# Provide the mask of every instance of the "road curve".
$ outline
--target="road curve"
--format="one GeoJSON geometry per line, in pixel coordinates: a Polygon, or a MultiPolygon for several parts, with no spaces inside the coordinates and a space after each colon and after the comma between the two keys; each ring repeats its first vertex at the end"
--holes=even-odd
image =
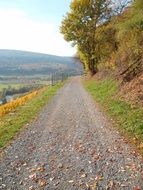
{"type": "Polygon", "coordinates": [[[110,122],[104,115],[83,87],[79,77],[75,77],[63,87],[45,108],[41,112],[34,122],[28,125],[13,142],[10,146],[6,148],[4,154],[0,160],[0,189],[9,190],[97,190],[138,190],[143,189],[143,169],[143,164],[141,156],[137,155],[130,146],[126,144],[122,136],[112,127],[110,122]]]}

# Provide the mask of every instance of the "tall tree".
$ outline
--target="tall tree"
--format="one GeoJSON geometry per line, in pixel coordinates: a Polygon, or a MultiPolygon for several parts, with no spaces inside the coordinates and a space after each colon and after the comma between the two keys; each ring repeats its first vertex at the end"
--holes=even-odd
{"type": "Polygon", "coordinates": [[[96,44],[95,35],[97,27],[107,21],[110,17],[110,12],[111,10],[109,4],[110,6],[110,1],[108,0],[73,0],[70,6],[70,11],[64,18],[62,22],[61,28],[61,32],[64,36],[64,38],[68,41],[70,41],[77,47],[80,57],[84,63],[85,68],[89,70],[93,75],[97,72],[98,56],[93,52],[95,52],[96,44]]]}

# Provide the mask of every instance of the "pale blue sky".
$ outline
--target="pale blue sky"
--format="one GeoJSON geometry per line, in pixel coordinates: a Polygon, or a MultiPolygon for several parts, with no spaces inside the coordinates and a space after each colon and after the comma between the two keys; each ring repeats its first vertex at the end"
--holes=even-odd
{"type": "Polygon", "coordinates": [[[23,11],[29,15],[29,17],[31,17],[35,19],[50,20],[51,20],[55,21],[60,22],[63,15],[68,11],[71,0],[56,0],[58,1],[52,0],[0,0],[0,7],[3,8],[11,8],[15,9],[15,8],[23,11]]]}
{"type": "Polygon", "coordinates": [[[75,53],[75,49],[71,47],[70,43],[65,42],[62,36],[59,32],[59,27],[63,17],[69,9],[69,7],[71,0],[56,0],[58,1],[50,0],[0,0],[0,28],[3,30],[0,30],[0,49],[16,49],[32,51],[52,54],[61,55],[72,55],[75,53]]]}

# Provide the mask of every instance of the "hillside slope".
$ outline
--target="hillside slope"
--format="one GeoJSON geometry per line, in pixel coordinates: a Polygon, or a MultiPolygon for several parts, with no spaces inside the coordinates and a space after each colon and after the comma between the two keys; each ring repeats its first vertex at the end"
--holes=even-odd
{"type": "Polygon", "coordinates": [[[80,63],[77,63],[73,57],[64,57],[51,55],[38,53],[29,52],[14,50],[0,50],[0,75],[33,75],[37,74],[42,75],[48,74],[52,72],[80,72],[82,71],[82,67],[80,63]]]}

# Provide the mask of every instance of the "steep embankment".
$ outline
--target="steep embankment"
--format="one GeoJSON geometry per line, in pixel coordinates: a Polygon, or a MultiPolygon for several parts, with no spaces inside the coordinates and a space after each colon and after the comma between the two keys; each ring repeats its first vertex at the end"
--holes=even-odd
{"type": "Polygon", "coordinates": [[[120,90],[118,94],[120,98],[121,98],[126,101],[131,103],[132,104],[136,104],[140,106],[143,106],[143,73],[140,74],[140,75],[132,79],[131,81],[122,83],[122,87],[121,85],[120,90]]]}

